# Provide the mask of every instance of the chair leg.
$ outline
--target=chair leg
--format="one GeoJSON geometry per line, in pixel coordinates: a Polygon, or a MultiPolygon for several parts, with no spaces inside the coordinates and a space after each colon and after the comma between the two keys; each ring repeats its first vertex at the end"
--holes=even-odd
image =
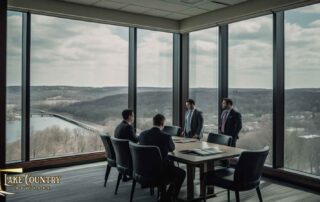
{"type": "Polygon", "coordinates": [[[154,187],[150,187],[150,195],[153,196],[154,194],[154,187]]]}
{"type": "Polygon", "coordinates": [[[164,185],[160,185],[159,190],[160,188],[160,200],[161,202],[165,202],[166,200],[166,194],[167,196],[166,190],[166,186],[164,185]]]}
{"type": "Polygon", "coordinates": [[[263,202],[261,193],[259,185],[256,189],[259,199],[260,202],[263,202]]]}
{"type": "Polygon", "coordinates": [[[236,201],[236,202],[240,202],[239,191],[235,191],[236,201]]]}
{"type": "Polygon", "coordinates": [[[130,202],[134,201],[133,200],[134,193],[135,189],[136,181],[134,180],[133,179],[131,193],[130,198],[130,202]]]}
{"type": "Polygon", "coordinates": [[[115,195],[117,195],[119,184],[122,177],[122,174],[120,173],[119,172],[118,177],[115,191],[115,195]]]}
{"type": "Polygon", "coordinates": [[[230,202],[230,190],[227,190],[228,202],[230,202]]]}
{"type": "Polygon", "coordinates": [[[206,202],[207,194],[207,180],[205,176],[204,175],[203,179],[204,193],[203,191],[204,202],[206,202]]]}
{"type": "Polygon", "coordinates": [[[111,170],[111,166],[109,165],[107,165],[105,176],[104,188],[105,186],[106,188],[106,184],[111,170]]]}
{"type": "Polygon", "coordinates": [[[160,189],[161,188],[157,187],[157,199],[159,199],[160,193],[160,189]]]}

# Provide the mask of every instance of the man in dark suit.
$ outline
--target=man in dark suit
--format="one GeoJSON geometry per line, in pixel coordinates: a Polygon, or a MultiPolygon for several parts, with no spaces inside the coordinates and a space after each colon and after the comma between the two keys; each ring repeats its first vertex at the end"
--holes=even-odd
{"type": "Polygon", "coordinates": [[[221,120],[219,126],[219,132],[221,133],[232,137],[232,142],[231,146],[235,147],[237,139],[239,138],[238,135],[242,127],[242,121],[241,114],[233,108],[233,104],[232,100],[228,98],[224,98],[222,102],[222,108],[223,110],[221,116],[221,120]]]}
{"type": "MultiPolygon", "coordinates": [[[[173,179],[174,185],[170,185],[169,190],[168,188],[166,199],[162,197],[161,201],[170,201],[169,198],[172,197],[174,201],[179,193],[185,177],[186,176],[186,172],[180,168],[174,166],[173,162],[169,160],[168,156],[168,152],[172,152],[175,148],[175,146],[170,135],[162,131],[164,124],[165,118],[162,114],[158,114],[153,117],[153,124],[154,126],[150,129],[142,132],[139,137],[139,143],[142,145],[150,145],[159,147],[162,156],[164,168],[165,168],[165,173],[169,179],[173,179]]],[[[162,195],[163,197],[163,192],[162,195]]]]}
{"type": "Polygon", "coordinates": [[[125,109],[122,113],[123,120],[116,128],[114,133],[114,137],[121,139],[126,139],[136,143],[138,142],[138,138],[136,137],[134,129],[132,125],[134,121],[134,115],[133,110],[129,109],[125,109]]]}
{"type": "Polygon", "coordinates": [[[186,106],[188,110],[186,111],[185,116],[185,120],[184,129],[183,133],[185,137],[190,138],[194,138],[201,139],[202,137],[203,119],[202,112],[196,109],[194,100],[190,99],[189,98],[186,102],[186,106]]]}

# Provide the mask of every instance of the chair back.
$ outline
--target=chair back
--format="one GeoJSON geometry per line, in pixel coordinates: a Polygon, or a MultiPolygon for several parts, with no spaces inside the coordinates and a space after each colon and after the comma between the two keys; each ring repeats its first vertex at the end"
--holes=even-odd
{"type": "Polygon", "coordinates": [[[177,126],[166,126],[168,125],[164,126],[163,131],[164,132],[172,136],[179,136],[181,133],[181,128],[177,126]]]}
{"type": "Polygon", "coordinates": [[[248,187],[259,185],[263,167],[266,159],[269,152],[269,147],[267,146],[262,149],[263,150],[253,151],[246,151],[242,152],[239,158],[239,160],[235,168],[234,180],[237,184],[243,188],[248,187]]]}
{"type": "Polygon", "coordinates": [[[111,141],[113,145],[115,151],[117,167],[120,173],[127,174],[131,175],[132,173],[132,160],[130,151],[129,146],[129,140],[114,138],[115,137],[111,137],[111,141]]]}
{"type": "Polygon", "coordinates": [[[150,184],[154,183],[158,183],[162,176],[163,168],[162,155],[161,157],[160,149],[156,146],[152,146],[140,145],[130,142],[129,145],[133,162],[133,176],[135,180],[142,184],[150,185],[150,184]]]}
{"type": "Polygon", "coordinates": [[[111,137],[108,135],[100,135],[100,137],[102,141],[105,148],[106,155],[107,161],[110,166],[115,167],[116,165],[116,159],[115,152],[113,146],[111,142],[111,137]]]}
{"type": "Polygon", "coordinates": [[[207,140],[207,142],[218,144],[229,146],[231,146],[232,141],[232,137],[230,136],[225,135],[221,134],[209,133],[207,140]]]}

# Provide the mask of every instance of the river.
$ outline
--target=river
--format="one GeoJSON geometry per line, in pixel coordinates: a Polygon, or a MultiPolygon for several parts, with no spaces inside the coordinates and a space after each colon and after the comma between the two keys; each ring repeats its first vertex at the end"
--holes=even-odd
{"type": "MultiPolygon", "coordinates": [[[[76,128],[79,128],[79,126],[56,117],[50,116],[32,115],[31,119],[30,120],[30,129],[34,131],[39,131],[51,126],[56,125],[62,128],[66,128],[72,130],[76,128]]],[[[8,121],[6,123],[6,142],[9,143],[21,138],[21,118],[20,120],[8,121]]]]}

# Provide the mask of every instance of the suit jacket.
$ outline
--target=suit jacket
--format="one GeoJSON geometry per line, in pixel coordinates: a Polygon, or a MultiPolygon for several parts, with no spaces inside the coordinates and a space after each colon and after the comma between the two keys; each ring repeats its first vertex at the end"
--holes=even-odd
{"type": "Polygon", "coordinates": [[[126,139],[136,143],[138,142],[138,139],[135,134],[133,126],[129,124],[124,119],[116,128],[114,133],[114,137],[121,139],[126,139]]]}
{"type": "MultiPolygon", "coordinates": [[[[184,133],[186,137],[191,138],[196,134],[198,134],[200,139],[202,137],[203,119],[202,112],[196,109],[195,108],[191,118],[191,132],[187,133],[186,132],[186,126],[184,126],[184,133]]],[[[186,120],[188,115],[188,111],[186,111],[185,116],[185,120],[186,120]]],[[[186,121],[185,122],[186,124],[186,121]]]]}
{"type": "Polygon", "coordinates": [[[158,146],[160,150],[163,160],[167,160],[168,158],[168,152],[172,152],[175,148],[175,146],[170,135],[162,131],[158,128],[156,127],[154,127],[150,129],[142,132],[139,137],[139,142],[141,145],[145,145],[158,146]]]}
{"type": "MultiPolygon", "coordinates": [[[[231,109],[231,110],[227,118],[225,125],[223,134],[225,134],[233,137],[233,139],[238,139],[238,135],[242,127],[242,121],[241,114],[237,111],[235,109],[231,109]]],[[[219,131],[221,134],[221,128],[222,120],[219,122],[221,122],[219,126],[219,131]]]]}

